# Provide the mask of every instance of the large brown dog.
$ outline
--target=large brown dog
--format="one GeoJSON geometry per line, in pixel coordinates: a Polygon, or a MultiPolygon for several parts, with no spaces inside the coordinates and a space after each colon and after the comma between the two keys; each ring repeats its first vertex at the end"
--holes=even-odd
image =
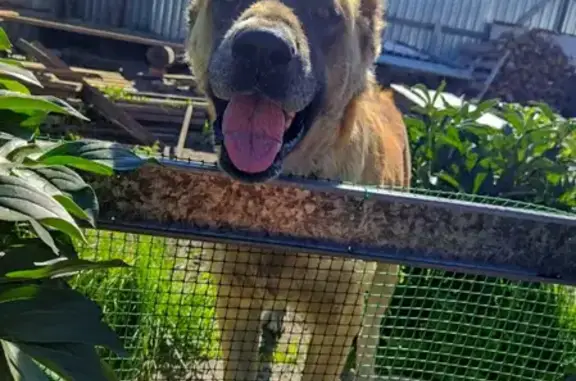
{"type": "MultiPolygon", "coordinates": [[[[383,0],[192,0],[189,15],[190,30],[187,41],[187,51],[192,70],[213,106],[215,143],[219,148],[219,165],[229,175],[243,182],[263,182],[285,173],[307,176],[312,175],[364,184],[408,186],[410,181],[410,157],[405,126],[390,94],[379,89],[372,74],[373,62],[380,50],[383,9],[383,0]]],[[[258,343],[262,312],[289,308],[302,315],[311,335],[302,380],[307,381],[335,381],[341,373],[354,338],[358,337],[357,373],[364,379],[372,374],[381,319],[397,281],[398,266],[338,258],[328,258],[307,254],[266,253],[252,248],[217,245],[210,253],[210,270],[218,282],[217,317],[222,336],[225,381],[255,381],[258,368],[258,343]],[[371,291],[366,310],[363,295],[364,291],[371,291]]]]}

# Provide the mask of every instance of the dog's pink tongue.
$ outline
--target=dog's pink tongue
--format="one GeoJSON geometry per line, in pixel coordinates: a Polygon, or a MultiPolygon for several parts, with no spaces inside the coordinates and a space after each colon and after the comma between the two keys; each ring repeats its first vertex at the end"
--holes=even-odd
{"type": "Polygon", "coordinates": [[[285,131],[286,118],[283,111],[280,107],[265,99],[251,95],[236,95],[230,101],[224,113],[222,126],[224,137],[224,143],[229,157],[233,163],[239,170],[250,173],[256,173],[264,171],[270,167],[281,148],[283,135],[285,131]]]}

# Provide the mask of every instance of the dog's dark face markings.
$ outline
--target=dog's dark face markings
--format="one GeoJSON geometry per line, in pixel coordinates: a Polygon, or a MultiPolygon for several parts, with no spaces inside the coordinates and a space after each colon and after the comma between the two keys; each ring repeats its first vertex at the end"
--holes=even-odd
{"type": "Polygon", "coordinates": [[[188,46],[191,63],[196,75],[202,77],[203,87],[215,107],[214,136],[216,145],[220,147],[219,162],[222,169],[235,178],[248,182],[258,182],[274,178],[281,172],[284,158],[291,153],[307,133],[331,96],[328,92],[336,90],[334,81],[341,87],[351,87],[350,83],[354,81],[350,67],[364,64],[358,61],[363,54],[361,34],[352,34],[361,15],[360,0],[193,0],[190,10],[191,31],[188,46]],[[342,58],[346,63],[329,61],[342,58]],[[202,16],[202,26],[196,25],[202,16]],[[205,53],[208,57],[196,58],[205,53]],[[210,40],[202,42],[202,38],[210,40]]]}

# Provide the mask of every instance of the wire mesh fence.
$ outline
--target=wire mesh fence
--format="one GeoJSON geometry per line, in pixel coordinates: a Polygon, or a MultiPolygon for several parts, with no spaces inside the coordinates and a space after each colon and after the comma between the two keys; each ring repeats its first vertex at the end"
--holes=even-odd
{"type": "MultiPolygon", "coordinates": [[[[403,267],[388,309],[383,317],[375,363],[376,380],[563,380],[576,364],[576,290],[570,287],[508,280],[417,268],[403,267]]],[[[81,250],[85,258],[120,258],[135,266],[131,269],[115,269],[109,272],[83,274],[74,280],[74,286],[96,300],[103,307],[106,319],[118,332],[132,356],[127,359],[109,358],[121,380],[223,380],[222,337],[219,324],[242,321],[237,308],[235,317],[230,314],[235,300],[229,299],[229,315],[217,313],[217,282],[223,280],[215,270],[243,264],[231,262],[239,256],[225,254],[223,267],[202,261],[207,253],[213,259],[214,244],[154,236],[89,230],[90,244],[81,250]]],[[[306,354],[314,353],[309,326],[302,316],[288,309],[284,318],[281,335],[272,353],[272,380],[321,379],[304,373],[306,354]]],[[[355,339],[355,345],[339,349],[347,355],[347,368],[355,368],[355,355],[361,341],[355,339]]],[[[336,258],[322,256],[317,266],[342,274],[336,258]]],[[[262,281],[272,282],[281,270],[267,265],[267,273],[257,274],[262,281]]],[[[305,273],[292,263],[294,277],[302,280],[305,273]]],[[[338,347],[337,339],[347,334],[339,332],[331,343],[332,350],[338,347]]],[[[384,300],[387,295],[369,295],[367,301],[384,300]]],[[[251,348],[243,347],[245,358],[249,358],[251,348]]],[[[321,282],[308,279],[316,289],[321,282]]],[[[260,376],[267,379],[266,373],[261,369],[260,376]]],[[[258,301],[259,296],[254,294],[251,299],[258,301]]],[[[350,289],[342,288],[343,293],[350,293],[350,289]]],[[[263,328],[261,320],[256,328],[263,328]]],[[[230,254],[236,249],[229,247],[230,254]]]]}

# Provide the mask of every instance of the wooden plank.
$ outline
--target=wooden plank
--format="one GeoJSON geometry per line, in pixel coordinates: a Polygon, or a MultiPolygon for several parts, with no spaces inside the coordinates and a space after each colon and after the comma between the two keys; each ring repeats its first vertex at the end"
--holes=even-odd
{"type": "MultiPolygon", "coordinates": [[[[166,132],[172,135],[173,139],[176,141],[181,131],[182,119],[178,125],[169,122],[167,123],[161,122],[163,121],[152,123],[136,118],[136,119],[140,121],[150,133],[155,134],[159,133],[166,132]]],[[[193,117],[190,121],[190,124],[188,133],[189,135],[193,132],[202,132],[203,130],[204,122],[207,120],[203,118],[197,118],[193,117]]]]}
{"type": "Polygon", "coordinates": [[[21,38],[16,42],[16,46],[24,52],[28,56],[34,57],[34,58],[47,67],[66,70],[71,71],[67,64],[58,57],[50,53],[43,45],[38,42],[32,43],[22,38],[21,38]]]}
{"type": "Polygon", "coordinates": [[[135,96],[139,96],[149,98],[160,101],[172,100],[177,101],[188,102],[186,101],[191,100],[194,102],[204,104],[207,106],[208,102],[207,98],[202,96],[192,96],[175,94],[163,93],[152,92],[132,90],[128,92],[131,93],[135,96]]]}
{"type": "Polygon", "coordinates": [[[56,68],[34,68],[30,69],[27,69],[36,74],[52,74],[62,80],[73,81],[80,81],[85,78],[91,76],[98,80],[102,80],[102,77],[92,74],[85,73],[73,72],[69,70],[56,68]]]}
{"type": "Polygon", "coordinates": [[[183,48],[183,44],[173,42],[138,36],[121,32],[117,32],[84,26],[41,19],[32,17],[22,16],[20,13],[8,10],[0,10],[0,19],[8,20],[14,22],[45,28],[55,29],[75,33],[116,40],[140,44],[150,46],[169,46],[175,48],[183,48]]]}
{"type": "MultiPolygon", "coordinates": [[[[80,98],[86,103],[91,104],[105,117],[110,121],[120,126],[141,144],[148,145],[154,144],[157,139],[125,111],[118,107],[99,90],[82,79],[82,89],[80,93],[80,98]]],[[[22,39],[24,44],[28,49],[28,54],[42,62],[45,65],[49,67],[56,67],[71,70],[66,64],[40,45],[33,45],[22,39]]]]}
{"type": "Polygon", "coordinates": [[[57,97],[61,99],[68,100],[77,97],[81,89],[81,85],[77,83],[48,82],[42,82],[43,88],[31,87],[30,90],[33,95],[48,95],[57,97]]]}
{"type": "Polygon", "coordinates": [[[57,75],[75,75],[82,76],[89,79],[97,79],[105,82],[109,82],[131,84],[131,81],[127,80],[123,75],[117,72],[98,70],[79,67],[69,66],[68,69],[59,69],[52,67],[48,67],[42,63],[23,60],[18,60],[21,65],[28,70],[41,72],[42,71],[53,73],[57,75]],[[75,72],[74,74],[70,74],[69,71],[75,72]]]}
{"type": "Polygon", "coordinates": [[[84,81],[89,84],[93,86],[101,88],[104,87],[111,87],[120,88],[123,90],[129,90],[133,89],[132,85],[130,82],[114,80],[112,79],[103,79],[101,80],[89,78],[85,78],[84,81]]]}
{"type": "Polygon", "coordinates": [[[21,49],[29,56],[33,57],[39,61],[39,65],[35,66],[29,64],[24,66],[28,66],[30,70],[42,70],[55,74],[59,79],[77,81],[81,82],[84,78],[90,85],[99,87],[110,86],[123,87],[121,88],[131,87],[131,82],[128,81],[118,73],[113,72],[109,72],[85,70],[73,70],[76,68],[71,68],[57,56],[53,54],[40,43],[36,41],[31,43],[23,39],[19,39],[16,44],[21,49]]]}
{"type": "Polygon", "coordinates": [[[123,128],[141,144],[148,145],[153,145],[156,140],[145,128],[127,113],[115,104],[96,88],[86,83],[85,82],[81,92],[81,99],[86,103],[93,105],[107,119],[123,128]]]}
{"type": "MultiPolygon", "coordinates": [[[[168,107],[161,105],[142,103],[134,103],[122,101],[114,101],[115,105],[125,111],[152,133],[157,130],[165,130],[168,128],[174,132],[175,140],[181,128],[182,121],[185,115],[186,109],[178,107],[168,107]]],[[[208,116],[206,109],[198,107],[198,105],[194,103],[194,109],[189,128],[191,130],[201,130],[208,116]]],[[[78,99],[70,99],[69,102],[72,106],[78,106],[82,102],[78,99]]],[[[80,92],[80,86],[77,91],[80,92]]]]}
{"type": "MultiPolygon", "coordinates": [[[[148,100],[144,100],[141,102],[121,100],[114,102],[124,109],[131,112],[154,114],[170,117],[170,116],[178,118],[178,124],[180,124],[186,111],[186,107],[176,106],[169,103],[158,103],[148,102],[148,100]]],[[[198,102],[190,101],[194,106],[194,115],[206,115],[206,109],[205,104],[198,102]]]]}
{"type": "Polygon", "coordinates": [[[187,107],[185,115],[182,124],[178,141],[176,148],[176,154],[178,157],[181,156],[185,144],[187,139],[189,127],[190,127],[190,123],[194,110],[194,106],[192,102],[190,102],[187,107]]]}
{"type": "Polygon", "coordinates": [[[193,87],[197,87],[197,82],[195,76],[191,75],[179,74],[163,74],[165,79],[174,81],[180,84],[187,85],[193,87]]]}

